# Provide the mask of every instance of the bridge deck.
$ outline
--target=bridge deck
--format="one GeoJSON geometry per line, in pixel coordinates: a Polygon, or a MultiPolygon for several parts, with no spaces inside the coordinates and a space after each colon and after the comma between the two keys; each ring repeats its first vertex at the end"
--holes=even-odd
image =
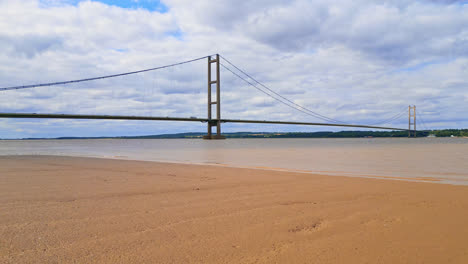
{"type": "MultiPolygon", "coordinates": [[[[0,118],[30,118],[53,119],[90,119],[113,120],[141,120],[164,121],[175,121],[198,122],[207,122],[210,120],[206,118],[192,118],[170,117],[158,117],[136,116],[108,115],[89,115],[67,114],[55,114],[33,113],[0,113],[0,118]]],[[[361,125],[353,124],[320,123],[306,122],[273,121],[263,120],[249,120],[227,119],[221,119],[221,123],[246,123],[269,124],[283,124],[296,125],[319,126],[349,127],[364,128],[368,128],[389,130],[408,131],[408,129],[376,126],[361,125]]]]}

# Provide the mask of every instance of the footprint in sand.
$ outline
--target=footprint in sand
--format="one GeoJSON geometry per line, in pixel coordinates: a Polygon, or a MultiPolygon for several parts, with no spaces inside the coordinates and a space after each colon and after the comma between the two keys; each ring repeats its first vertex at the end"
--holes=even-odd
{"type": "Polygon", "coordinates": [[[311,224],[303,224],[297,225],[293,228],[289,228],[288,232],[293,233],[308,233],[320,230],[321,229],[325,226],[324,225],[323,221],[318,221],[311,224]]]}

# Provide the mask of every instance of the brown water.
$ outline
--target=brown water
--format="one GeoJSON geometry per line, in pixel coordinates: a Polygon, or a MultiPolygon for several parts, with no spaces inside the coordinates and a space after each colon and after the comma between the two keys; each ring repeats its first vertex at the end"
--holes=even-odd
{"type": "Polygon", "coordinates": [[[156,161],[211,164],[264,169],[276,169],[325,174],[412,180],[468,185],[468,138],[420,138],[416,139],[400,138],[376,138],[372,139],[230,139],[218,141],[209,141],[194,139],[140,139],[59,140],[0,141],[0,155],[58,155],[99,157],[156,161]]]}

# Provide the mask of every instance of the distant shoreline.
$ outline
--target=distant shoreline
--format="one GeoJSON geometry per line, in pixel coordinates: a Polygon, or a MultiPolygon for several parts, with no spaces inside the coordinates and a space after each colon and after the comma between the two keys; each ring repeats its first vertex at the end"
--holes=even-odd
{"type": "MultiPolygon", "coordinates": [[[[341,131],[337,132],[327,131],[321,131],[319,132],[238,132],[222,133],[227,138],[383,138],[408,137],[408,131],[341,131]]],[[[0,139],[1,140],[61,140],[84,139],[200,139],[207,133],[203,132],[187,132],[185,133],[163,134],[153,135],[131,136],[108,136],[86,137],[76,137],[72,136],[54,137],[20,138],[0,139]]],[[[417,131],[417,137],[449,137],[468,138],[468,129],[445,129],[443,130],[417,131]]]]}

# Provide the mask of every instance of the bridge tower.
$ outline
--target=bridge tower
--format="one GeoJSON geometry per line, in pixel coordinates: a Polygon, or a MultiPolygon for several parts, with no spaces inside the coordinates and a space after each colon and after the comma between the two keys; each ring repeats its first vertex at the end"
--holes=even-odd
{"type": "Polygon", "coordinates": [[[408,137],[411,137],[411,132],[413,131],[413,137],[416,137],[416,106],[414,105],[412,106],[408,106],[408,127],[408,137]],[[412,129],[413,127],[413,130],[412,129]]]}
{"type": "Polygon", "coordinates": [[[208,106],[208,110],[207,135],[202,138],[204,139],[225,139],[225,137],[221,135],[221,110],[220,87],[220,57],[217,53],[214,60],[210,55],[208,58],[208,106]],[[216,64],[215,76],[216,74],[216,79],[212,81],[212,64],[216,64]],[[216,83],[215,101],[212,101],[212,85],[216,83]],[[212,117],[212,106],[216,104],[216,117],[214,120],[212,117]],[[215,125],[216,129],[216,134],[213,136],[212,129],[215,125]]]}

